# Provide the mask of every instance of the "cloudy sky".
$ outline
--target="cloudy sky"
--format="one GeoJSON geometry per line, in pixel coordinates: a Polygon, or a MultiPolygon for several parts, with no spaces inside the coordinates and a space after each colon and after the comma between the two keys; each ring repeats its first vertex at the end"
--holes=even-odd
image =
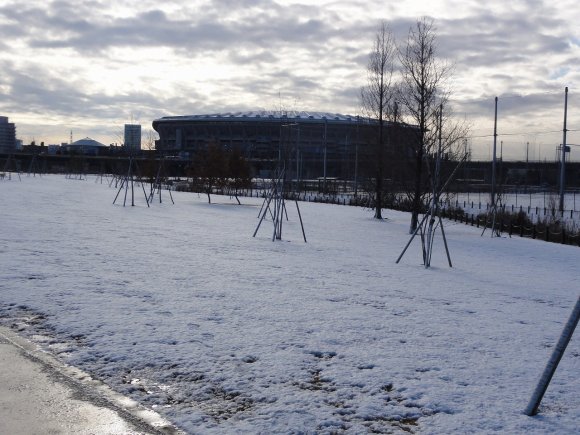
{"type": "MultiPolygon", "coordinates": [[[[530,159],[553,159],[562,137],[565,86],[570,87],[568,129],[580,131],[580,9],[574,0],[547,1],[413,0],[402,1],[380,0],[215,0],[123,0],[78,0],[72,1],[0,0],[0,113],[17,124],[17,136],[25,141],[68,142],[71,129],[75,140],[87,136],[106,143],[121,142],[123,123],[140,122],[146,134],[153,119],[164,116],[243,110],[274,110],[282,106],[291,110],[326,111],[355,115],[360,113],[360,87],[364,85],[368,55],[380,19],[387,21],[401,42],[417,18],[425,16],[435,19],[439,55],[455,65],[451,85],[454,113],[471,123],[473,158],[489,158],[493,131],[494,96],[499,96],[499,132],[505,158],[525,158],[527,142],[530,159]]],[[[567,142],[580,144],[580,134],[570,130],[567,142]]],[[[572,158],[580,161],[580,147],[572,147],[572,158]]]]}

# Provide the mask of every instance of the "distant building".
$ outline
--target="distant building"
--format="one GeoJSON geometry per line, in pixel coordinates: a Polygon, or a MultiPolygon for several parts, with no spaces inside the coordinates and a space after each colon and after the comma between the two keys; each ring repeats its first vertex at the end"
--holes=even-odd
{"type": "Polygon", "coordinates": [[[47,154],[51,155],[55,155],[60,151],[61,147],[61,145],[55,144],[49,144],[47,147],[47,154]]]}
{"type": "Polygon", "coordinates": [[[90,138],[86,136],[86,138],[78,140],[70,144],[65,143],[61,146],[61,150],[66,153],[74,154],[93,155],[98,155],[102,154],[108,150],[108,146],[90,138]]]}
{"type": "Polygon", "coordinates": [[[141,148],[141,125],[135,124],[124,124],[124,145],[127,149],[139,151],[141,148]]]}
{"type": "MultiPolygon", "coordinates": [[[[251,112],[234,112],[200,115],[164,117],[153,121],[152,127],[159,135],[156,145],[156,150],[166,155],[187,157],[193,156],[207,148],[209,144],[218,144],[225,148],[240,150],[253,166],[255,175],[266,176],[281,155],[285,153],[288,164],[285,172],[294,179],[337,178],[344,180],[353,179],[359,175],[359,161],[372,160],[378,121],[363,117],[322,112],[296,112],[256,111],[251,112]]],[[[405,124],[386,122],[385,127],[391,136],[397,135],[401,153],[407,153],[406,145],[416,140],[416,129],[405,124]]]]}
{"type": "Polygon", "coordinates": [[[14,123],[8,123],[8,117],[0,116],[0,153],[13,153],[16,149],[16,128],[14,123]]]}

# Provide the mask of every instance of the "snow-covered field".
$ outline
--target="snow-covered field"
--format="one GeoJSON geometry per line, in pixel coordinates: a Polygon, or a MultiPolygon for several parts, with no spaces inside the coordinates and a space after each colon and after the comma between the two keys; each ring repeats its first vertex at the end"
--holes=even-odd
{"type": "Polygon", "coordinates": [[[63,176],[45,176],[0,182],[0,318],[63,359],[93,374],[118,390],[155,409],[190,433],[442,433],[578,433],[580,422],[580,333],[576,332],[545,397],[538,417],[526,417],[522,412],[577,299],[580,248],[521,238],[492,238],[473,227],[449,223],[445,226],[454,267],[448,268],[441,239],[437,238],[430,270],[422,268],[418,240],[413,243],[399,265],[394,263],[408,240],[409,215],[386,210],[387,220],[377,223],[367,209],[310,203],[300,204],[309,243],[303,243],[294,204],[288,203],[289,221],[284,223],[284,241],[271,242],[272,222],[265,222],[256,238],[252,238],[261,201],[245,198],[241,207],[227,197],[214,197],[215,205],[194,194],[174,193],[175,206],[166,200],[147,208],[141,194],[136,197],[137,207],[112,206],[115,190],[90,178],[86,181],[68,180],[63,176]]]}
{"type": "MultiPolygon", "coordinates": [[[[569,229],[580,227],[580,194],[575,193],[567,193],[564,197],[564,213],[558,212],[559,204],[559,197],[557,193],[543,192],[536,193],[503,193],[498,200],[508,213],[517,213],[521,210],[529,217],[532,222],[550,222],[559,221],[565,223],[569,229]]],[[[490,193],[457,193],[450,196],[447,205],[460,208],[470,215],[476,215],[485,214],[490,208],[490,193]]]]}

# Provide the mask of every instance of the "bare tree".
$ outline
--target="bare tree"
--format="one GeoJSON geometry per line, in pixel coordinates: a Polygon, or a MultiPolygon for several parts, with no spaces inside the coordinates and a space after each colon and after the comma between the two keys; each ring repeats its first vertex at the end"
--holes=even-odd
{"type": "Polygon", "coordinates": [[[233,195],[239,204],[241,203],[238,197],[239,191],[246,189],[251,187],[252,183],[251,170],[250,165],[238,148],[232,148],[227,154],[228,177],[227,186],[230,195],[233,195]]]}
{"type": "Polygon", "coordinates": [[[426,154],[430,152],[437,136],[437,113],[439,106],[446,101],[445,82],[451,71],[450,66],[437,58],[436,54],[437,42],[435,30],[432,19],[422,18],[416,22],[414,26],[410,28],[405,46],[399,49],[399,56],[402,67],[402,88],[399,98],[411,122],[417,126],[417,140],[415,146],[415,170],[412,197],[412,214],[410,228],[410,233],[414,232],[418,224],[418,216],[421,211],[422,205],[421,197],[424,190],[423,178],[424,158],[426,154]]]}
{"type": "Polygon", "coordinates": [[[374,155],[375,170],[374,197],[375,218],[382,219],[384,170],[385,164],[384,160],[385,150],[385,123],[388,119],[394,96],[393,75],[397,52],[394,38],[387,24],[383,21],[378,28],[367,68],[367,85],[361,89],[361,97],[363,109],[369,118],[376,119],[378,123],[378,129],[376,137],[376,147],[374,155]]]}
{"type": "Polygon", "coordinates": [[[158,138],[158,135],[156,131],[150,128],[147,132],[145,137],[144,144],[144,149],[145,149],[149,151],[153,151],[157,148],[155,148],[155,144],[158,138]]]}
{"type": "Polygon", "coordinates": [[[208,203],[211,203],[211,194],[214,193],[214,189],[221,190],[226,186],[228,166],[227,156],[220,143],[211,141],[208,145],[206,149],[199,150],[193,157],[190,169],[190,175],[194,180],[194,185],[198,184],[193,188],[197,188],[208,195],[208,203]]]}
{"type": "MultiPolygon", "coordinates": [[[[465,152],[465,139],[469,136],[470,126],[465,120],[455,117],[450,104],[446,101],[446,105],[442,103],[435,111],[434,118],[438,117],[442,108],[442,114],[441,125],[430,123],[428,130],[425,135],[426,148],[423,157],[422,169],[427,175],[422,177],[420,187],[419,205],[426,204],[430,195],[433,191],[433,184],[445,181],[455,167],[455,163],[463,159],[465,152]],[[441,179],[434,180],[436,163],[439,141],[441,137],[441,157],[443,161],[443,165],[440,174],[441,179]]],[[[396,184],[397,192],[402,194],[403,204],[408,207],[409,212],[413,210],[413,202],[416,191],[415,179],[416,163],[414,156],[409,156],[405,151],[411,150],[417,153],[417,137],[415,132],[400,143],[402,155],[396,155],[392,164],[394,168],[392,177],[396,184]]]]}

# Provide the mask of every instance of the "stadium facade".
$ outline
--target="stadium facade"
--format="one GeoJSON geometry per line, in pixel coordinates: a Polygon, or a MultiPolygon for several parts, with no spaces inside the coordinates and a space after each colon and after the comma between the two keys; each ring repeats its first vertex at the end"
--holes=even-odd
{"type": "MultiPolygon", "coordinates": [[[[153,128],[159,135],[155,150],[165,155],[186,158],[195,158],[196,153],[205,149],[212,143],[228,148],[238,148],[251,163],[256,176],[268,176],[280,157],[286,161],[287,172],[295,179],[311,179],[326,177],[348,180],[355,178],[360,162],[371,156],[376,142],[377,121],[369,118],[321,112],[293,112],[256,111],[252,112],[233,112],[202,115],[164,117],[153,121],[153,128]]],[[[387,131],[398,130],[398,142],[409,144],[416,130],[405,124],[386,123],[387,131]]],[[[389,148],[403,149],[398,145],[389,148]]]]}

